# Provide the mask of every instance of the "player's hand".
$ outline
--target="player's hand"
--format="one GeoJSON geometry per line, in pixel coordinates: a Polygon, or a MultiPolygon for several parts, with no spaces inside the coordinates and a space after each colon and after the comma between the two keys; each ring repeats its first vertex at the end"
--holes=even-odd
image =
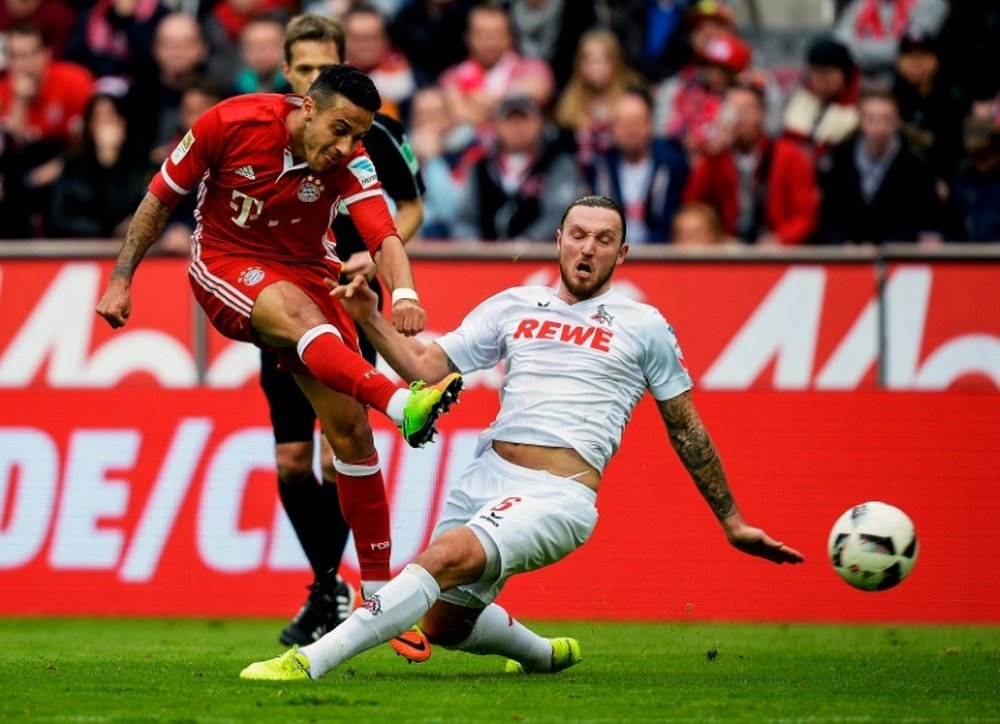
{"type": "Polygon", "coordinates": [[[355,322],[363,322],[373,315],[377,315],[377,295],[370,287],[363,276],[356,276],[349,283],[344,285],[338,284],[335,280],[328,278],[324,280],[330,290],[330,295],[339,300],[344,309],[355,322]]]}
{"type": "Polygon", "coordinates": [[[120,279],[112,279],[109,284],[103,296],[96,306],[95,312],[105,319],[111,327],[116,329],[122,327],[127,323],[131,310],[130,284],[120,279]]]}
{"type": "Polygon", "coordinates": [[[779,564],[784,563],[800,563],[804,561],[804,557],[801,553],[779,541],[774,540],[762,530],[748,525],[744,523],[739,526],[727,528],[727,537],[732,545],[745,553],[764,558],[779,564]]]}
{"type": "Polygon", "coordinates": [[[424,330],[426,323],[426,311],[414,300],[407,300],[403,299],[394,304],[392,310],[392,318],[395,329],[405,336],[414,336],[424,330]]]}
{"type": "Polygon", "coordinates": [[[341,273],[350,280],[359,275],[369,280],[374,279],[377,269],[376,265],[368,251],[360,251],[349,256],[342,266],[341,273]]]}

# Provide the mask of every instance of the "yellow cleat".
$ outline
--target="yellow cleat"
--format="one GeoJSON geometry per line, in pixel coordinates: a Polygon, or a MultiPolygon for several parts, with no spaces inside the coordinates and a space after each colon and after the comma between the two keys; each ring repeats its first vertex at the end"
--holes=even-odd
{"type": "Polygon", "coordinates": [[[555,673],[580,663],[582,656],[579,643],[576,639],[565,637],[549,639],[552,646],[551,668],[545,670],[528,668],[520,662],[512,659],[507,660],[505,672],[511,674],[555,673]]]}
{"type": "Polygon", "coordinates": [[[428,442],[432,441],[436,430],[434,426],[439,416],[447,411],[452,404],[456,402],[463,385],[462,376],[457,373],[452,373],[434,385],[428,385],[421,381],[414,381],[410,386],[410,393],[404,408],[404,419],[399,429],[407,443],[416,448],[422,447],[428,442]]]}
{"type": "Polygon", "coordinates": [[[279,681],[306,680],[310,679],[309,669],[310,663],[306,656],[298,652],[298,647],[294,646],[280,656],[265,661],[252,663],[240,672],[240,678],[247,680],[279,681]]]}

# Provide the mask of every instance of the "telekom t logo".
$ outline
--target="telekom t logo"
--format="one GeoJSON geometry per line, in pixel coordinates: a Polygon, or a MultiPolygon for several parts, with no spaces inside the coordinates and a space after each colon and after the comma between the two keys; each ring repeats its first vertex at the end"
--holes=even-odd
{"type": "Polygon", "coordinates": [[[232,199],[230,202],[230,208],[237,212],[237,216],[230,218],[234,223],[243,228],[247,228],[247,222],[255,220],[259,217],[263,207],[263,202],[238,190],[234,189],[232,192],[232,199]]]}

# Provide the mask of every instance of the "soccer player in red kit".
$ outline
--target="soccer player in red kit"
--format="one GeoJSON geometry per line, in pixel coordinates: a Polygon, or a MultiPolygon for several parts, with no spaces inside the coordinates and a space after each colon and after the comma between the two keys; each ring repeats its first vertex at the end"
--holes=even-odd
{"type": "Polygon", "coordinates": [[[406,336],[422,331],[426,316],[417,299],[409,263],[383,197],[375,170],[360,142],[381,102],[369,77],[351,66],[330,66],[321,73],[305,95],[250,94],[226,100],[202,115],[155,175],[132,220],[105,293],[95,310],[115,328],[125,325],[131,312],[131,282],[137,266],[158,236],[172,207],[187,193],[198,186],[197,226],[193,234],[189,277],[194,294],[217,330],[228,337],[276,349],[315,409],[337,458],[337,486],[344,514],[354,534],[364,594],[369,596],[389,577],[390,541],[388,507],[378,458],[364,406],[369,405],[391,417],[411,445],[419,448],[433,437],[435,420],[455,400],[462,385],[461,376],[452,373],[434,385],[416,383],[408,390],[392,382],[358,354],[356,330],[339,303],[329,295],[326,281],[339,278],[341,264],[328,228],[340,202],[345,204],[376,262],[380,276],[393,293],[393,325],[406,336]]]}

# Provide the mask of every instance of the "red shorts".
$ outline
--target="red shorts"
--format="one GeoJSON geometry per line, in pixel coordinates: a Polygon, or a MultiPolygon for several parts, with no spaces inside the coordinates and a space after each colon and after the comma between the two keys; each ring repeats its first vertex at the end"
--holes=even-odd
{"type": "MultiPolygon", "coordinates": [[[[335,263],[312,262],[287,265],[276,262],[226,254],[213,257],[202,248],[189,267],[189,280],[195,297],[215,328],[226,337],[262,346],[251,326],[250,316],[257,297],[263,289],[278,281],[289,281],[310,297],[330,323],[336,327],[346,345],[354,351],[358,351],[357,331],[353,322],[339,303],[329,295],[323,278],[339,278],[339,268],[335,263]]],[[[302,374],[306,369],[298,359],[295,347],[278,350],[282,365],[302,374]]]]}

